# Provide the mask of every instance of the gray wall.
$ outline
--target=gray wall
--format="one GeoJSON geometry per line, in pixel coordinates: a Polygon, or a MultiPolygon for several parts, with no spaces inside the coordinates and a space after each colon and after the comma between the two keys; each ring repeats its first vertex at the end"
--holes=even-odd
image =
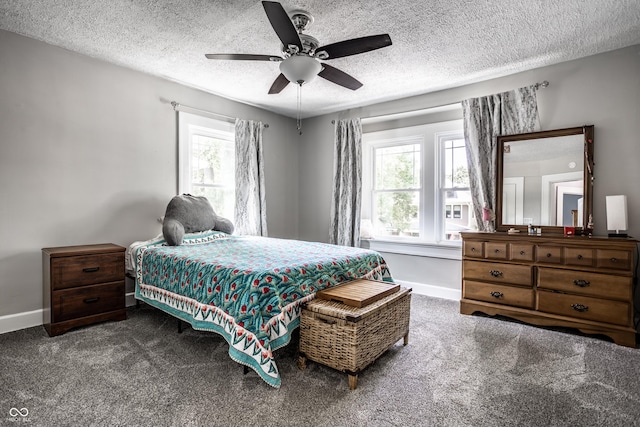
{"type": "MultiPolygon", "coordinates": [[[[628,198],[629,234],[640,238],[640,221],[635,213],[640,212],[640,193],[637,189],[640,178],[640,142],[637,129],[640,122],[640,45],[623,49],[492,80],[396,101],[384,103],[311,119],[305,122],[306,129],[300,152],[300,170],[305,172],[300,179],[300,239],[326,241],[328,237],[328,218],[330,207],[333,128],[330,121],[337,118],[369,117],[415,110],[458,102],[464,99],[505,91],[546,80],[550,81],[550,86],[537,92],[542,130],[579,126],[586,124],[595,124],[595,153],[594,218],[596,234],[606,234],[605,195],[626,194],[628,198]]],[[[460,261],[455,261],[457,268],[452,268],[452,260],[438,260],[394,254],[388,260],[395,279],[436,285],[430,271],[446,269],[453,273],[445,278],[438,274],[435,279],[441,286],[452,289],[460,289],[460,261]],[[424,271],[423,280],[416,276],[416,271],[424,271]]],[[[418,120],[414,117],[409,124],[414,126],[418,120]]],[[[375,130],[386,127],[377,123],[375,130]]]]}
{"type": "MultiPolygon", "coordinates": [[[[637,46],[476,84],[304,120],[302,137],[296,133],[294,120],[157,78],[109,64],[0,30],[0,237],[0,318],[42,309],[41,247],[110,242],[125,246],[133,241],[146,239],[161,233],[156,218],[162,215],[169,199],[176,193],[176,115],[168,103],[173,100],[187,105],[232,116],[261,120],[270,124],[264,135],[266,172],[268,228],[271,236],[327,242],[333,162],[333,118],[367,117],[428,108],[511,89],[548,79],[552,86],[539,92],[539,105],[543,130],[594,123],[596,131],[594,220],[597,233],[606,233],[604,198],[610,194],[628,194],[630,234],[640,237],[640,221],[632,214],[640,209],[640,195],[634,188],[640,180],[640,146],[635,128],[640,120],[640,47],[637,46]]],[[[460,261],[386,253],[396,279],[460,290],[460,261]]],[[[372,130],[431,122],[434,118],[413,118],[392,124],[380,123],[368,127],[372,130]]],[[[438,121],[457,118],[456,113],[441,113],[438,121]]]]}
{"type": "Polygon", "coordinates": [[[8,32],[0,31],[0,237],[0,317],[42,309],[42,271],[41,248],[46,247],[111,242],[125,246],[136,240],[146,240],[162,232],[157,218],[164,214],[167,203],[177,190],[176,114],[168,102],[174,100],[182,104],[241,118],[261,120],[271,125],[264,134],[268,226],[271,236],[294,238],[298,235],[298,166],[298,141],[294,120],[218,97],[165,80],[99,61],[8,32]]]}

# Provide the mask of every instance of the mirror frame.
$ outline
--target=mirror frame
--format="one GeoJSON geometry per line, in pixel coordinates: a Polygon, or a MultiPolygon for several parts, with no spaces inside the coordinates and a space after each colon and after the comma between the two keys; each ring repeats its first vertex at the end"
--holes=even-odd
{"type": "MultiPolygon", "coordinates": [[[[584,234],[583,231],[589,221],[589,217],[593,214],[592,206],[593,194],[593,183],[594,177],[593,173],[594,161],[593,162],[594,129],[594,125],[584,125],[586,126],[511,135],[502,135],[497,137],[496,170],[496,196],[495,217],[497,231],[508,231],[511,227],[521,231],[527,231],[528,225],[502,224],[502,217],[503,189],[503,164],[504,144],[517,141],[576,135],[584,135],[584,141],[583,148],[584,154],[583,173],[583,219],[582,223],[585,227],[576,227],[575,232],[576,235],[584,234]]],[[[543,226],[536,224],[531,225],[542,228],[542,234],[564,234],[564,230],[563,226],[543,226]]]]}

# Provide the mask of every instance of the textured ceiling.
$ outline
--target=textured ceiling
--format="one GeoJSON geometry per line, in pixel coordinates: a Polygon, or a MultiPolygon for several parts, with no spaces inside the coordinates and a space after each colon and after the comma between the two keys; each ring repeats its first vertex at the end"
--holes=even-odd
{"type": "MultiPolygon", "coordinates": [[[[305,32],[317,38],[321,45],[373,34],[390,33],[392,46],[375,51],[326,62],[360,80],[365,86],[354,92],[319,78],[302,87],[303,118],[439,90],[510,74],[640,43],[640,0],[472,0],[348,0],[288,0],[282,3],[286,10],[306,9],[316,20],[305,32]]],[[[267,95],[269,88],[279,72],[277,63],[207,60],[204,53],[245,53],[275,55],[280,54],[280,42],[270,25],[260,1],[169,0],[163,1],[141,0],[50,0],[2,0],[0,4],[0,28],[27,36],[96,58],[166,78],[222,96],[294,117],[297,111],[296,86],[290,85],[278,95],[267,95]]]]}

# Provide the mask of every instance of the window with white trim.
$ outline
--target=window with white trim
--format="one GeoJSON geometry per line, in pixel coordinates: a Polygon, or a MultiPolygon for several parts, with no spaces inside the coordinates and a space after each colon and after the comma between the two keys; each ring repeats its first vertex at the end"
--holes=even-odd
{"type": "Polygon", "coordinates": [[[440,199],[445,205],[444,240],[460,240],[459,232],[476,228],[472,217],[471,198],[467,160],[464,136],[461,131],[442,132],[436,135],[438,147],[441,154],[440,159],[441,164],[440,183],[440,199]]]}
{"type": "Polygon", "coordinates": [[[196,196],[206,196],[217,214],[227,218],[234,218],[235,200],[235,145],[234,124],[223,121],[179,111],[179,194],[187,193],[196,196]]]}
{"type": "Polygon", "coordinates": [[[371,221],[374,239],[435,244],[460,240],[459,231],[474,229],[472,214],[463,132],[461,119],[431,124],[363,134],[363,192],[362,221],[371,221]]]}

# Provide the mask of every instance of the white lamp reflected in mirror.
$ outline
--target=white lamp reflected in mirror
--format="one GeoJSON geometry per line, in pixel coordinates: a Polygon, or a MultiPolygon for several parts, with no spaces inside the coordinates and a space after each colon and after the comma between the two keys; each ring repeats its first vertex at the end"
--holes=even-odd
{"type": "Polygon", "coordinates": [[[628,228],[627,205],[627,200],[626,195],[614,195],[612,196],[606,196],[606,205],[607,227],[608,231],[615,230],[615,233],[609,233],[609,237],[628,237],[626,233],[620,231],[626,231],[628,228]]]}

